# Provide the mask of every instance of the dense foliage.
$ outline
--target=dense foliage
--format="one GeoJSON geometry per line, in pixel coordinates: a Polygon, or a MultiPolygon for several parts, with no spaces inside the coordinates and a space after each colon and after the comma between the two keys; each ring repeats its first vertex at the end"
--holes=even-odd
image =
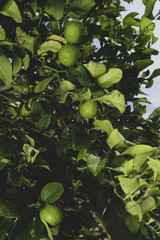
{"type": "MultiPolygon", "coordinates": [[[[154,17],[153,10],[156,0],[142,0],[146,10],[140,20],[134,11],[122,18],[121,13],[125,9],[121,0],[6,0],[0,2],[0,143],[0,240],[38,240],[42,239],[77,240],[99,239],[122,240],[147,240],[160,239],[160,188],[159,134],[160,120],[160,108],[155,109],[148,119],[144,119],[143,115],[146,111],[145,104],[149,102],[141,91],[142,83],[148,88],[152,86],[154,78],[160,75],[160,69],[155,69],[151,74],[148,68],[153,62],[152,55],[157,55],[158,51],[151,46],[157,41],[154,31],[155,25],[154,20],[159,18],[159,11],[154,17]],[[63,211],[63,220],[58,226],[52,226],[40,218],[40,212],[46,204],[54,204],[63,211]],[[82,35],[80,41],[76,39],[75,43],[68,43],[64,37],[65,26],[73,19],[83,22],[83,34],[77,33],[77,37],[82,35]],[[68,45],[77,49],[78,53],[72,60],[73,51],[68,51],[68,58],[64,61],[69,61],[69,65],[63,64],[64,56],[59,58],[59,50],[68,45]],[[79,106],[89,103],[97,108],[88,114],[87,109],[79,111],[79,106]],[[139,97],[139,92],[145,97],[139,97]]],[[[67,37],[72,42],[72,38],[66,33],[67,37]]],[[[124,0],[130,4],[132,0],[124,0]]]]}

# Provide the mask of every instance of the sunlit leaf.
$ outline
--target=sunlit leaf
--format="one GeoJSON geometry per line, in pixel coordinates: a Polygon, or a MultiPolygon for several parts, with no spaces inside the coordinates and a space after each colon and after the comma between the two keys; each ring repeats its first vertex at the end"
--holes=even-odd
{"type": "Polygon", "coordinates": [[[0,78],[4,83],[7,87],[12,81],[12,66],[10,61],[6,56],[2,55],[0,57],[0,78]]]}
{"type": "Polygon", "coordinates": [[[22,19],[21,14],[17,5],[15,1],[12,1],[12,3],[8,5],[6,10],[0,12],[2,14],[6,16],[8,16],[14,19],[14,21],[16,21],[18,23],[22,23],[22,19]]]}

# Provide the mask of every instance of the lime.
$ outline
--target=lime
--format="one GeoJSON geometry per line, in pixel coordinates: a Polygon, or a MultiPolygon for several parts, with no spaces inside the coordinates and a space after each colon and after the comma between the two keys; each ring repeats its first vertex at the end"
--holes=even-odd
{"type": "Polygon", "coordinates": [[[77,62],[80,57],[80,51],[78,47],[74,45],[68,44],[65,45],[60,48],[58,56],[60,62],[65,66],[69,67],[73,65],[77,62]]]}
{"type": "Polygon", "coordinates": [[[57,206],[56,205],[48,204],[46,205],[45,206],[45,207],[40,210],[40,218],[49,224],[53,226],[55,226],[61,223],[61,222],[63,218],[62,210],[57,206]]]}
{"type": "Polygon", "coordinates": [[[86,119],[90,119],[94,117],[95,117],[95,116],[97,112],[98,107],[97,102],[93,101],[88,101],[80,105],[79,110],[81,116],[86,119]]]}
{"type": "Polygon", "coordinates": [[[81,42],[85,35],[85,28],[82,22],[78,20],[70,20],[72,21],[68,22],[65,28],[64,33],[64,37],[68,43],[77,44],[81,42]]]}

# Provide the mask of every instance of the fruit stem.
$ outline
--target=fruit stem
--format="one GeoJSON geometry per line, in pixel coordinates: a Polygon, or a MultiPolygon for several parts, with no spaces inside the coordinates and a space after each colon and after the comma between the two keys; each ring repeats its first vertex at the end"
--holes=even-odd
{"type": "Polygon", "coordinates": [[[45,221],[41,219],[41,220],[44,224],[46,228],[48,234],[48,238],[51,240],[54,240],[51,232],[48,225],[45,221]]]}

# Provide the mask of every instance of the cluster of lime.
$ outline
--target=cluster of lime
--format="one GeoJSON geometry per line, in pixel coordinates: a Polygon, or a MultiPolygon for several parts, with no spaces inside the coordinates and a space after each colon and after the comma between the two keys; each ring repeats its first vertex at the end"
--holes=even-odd
{"type": "Polygon", "coordinates": [[[59,57],[59,61],[65,66],[69,67],[73,65],[77,62],[81,55],[80,51],[77,45],[78,44],[80,44],[83,39],[85,35],[85,28],[82,22],[78,20],[71,20],[73,21],[69,21],[66,26],[64,32],[64,37],[68,43],[65,45],[60,49],[58,57],[59,57]]]}

